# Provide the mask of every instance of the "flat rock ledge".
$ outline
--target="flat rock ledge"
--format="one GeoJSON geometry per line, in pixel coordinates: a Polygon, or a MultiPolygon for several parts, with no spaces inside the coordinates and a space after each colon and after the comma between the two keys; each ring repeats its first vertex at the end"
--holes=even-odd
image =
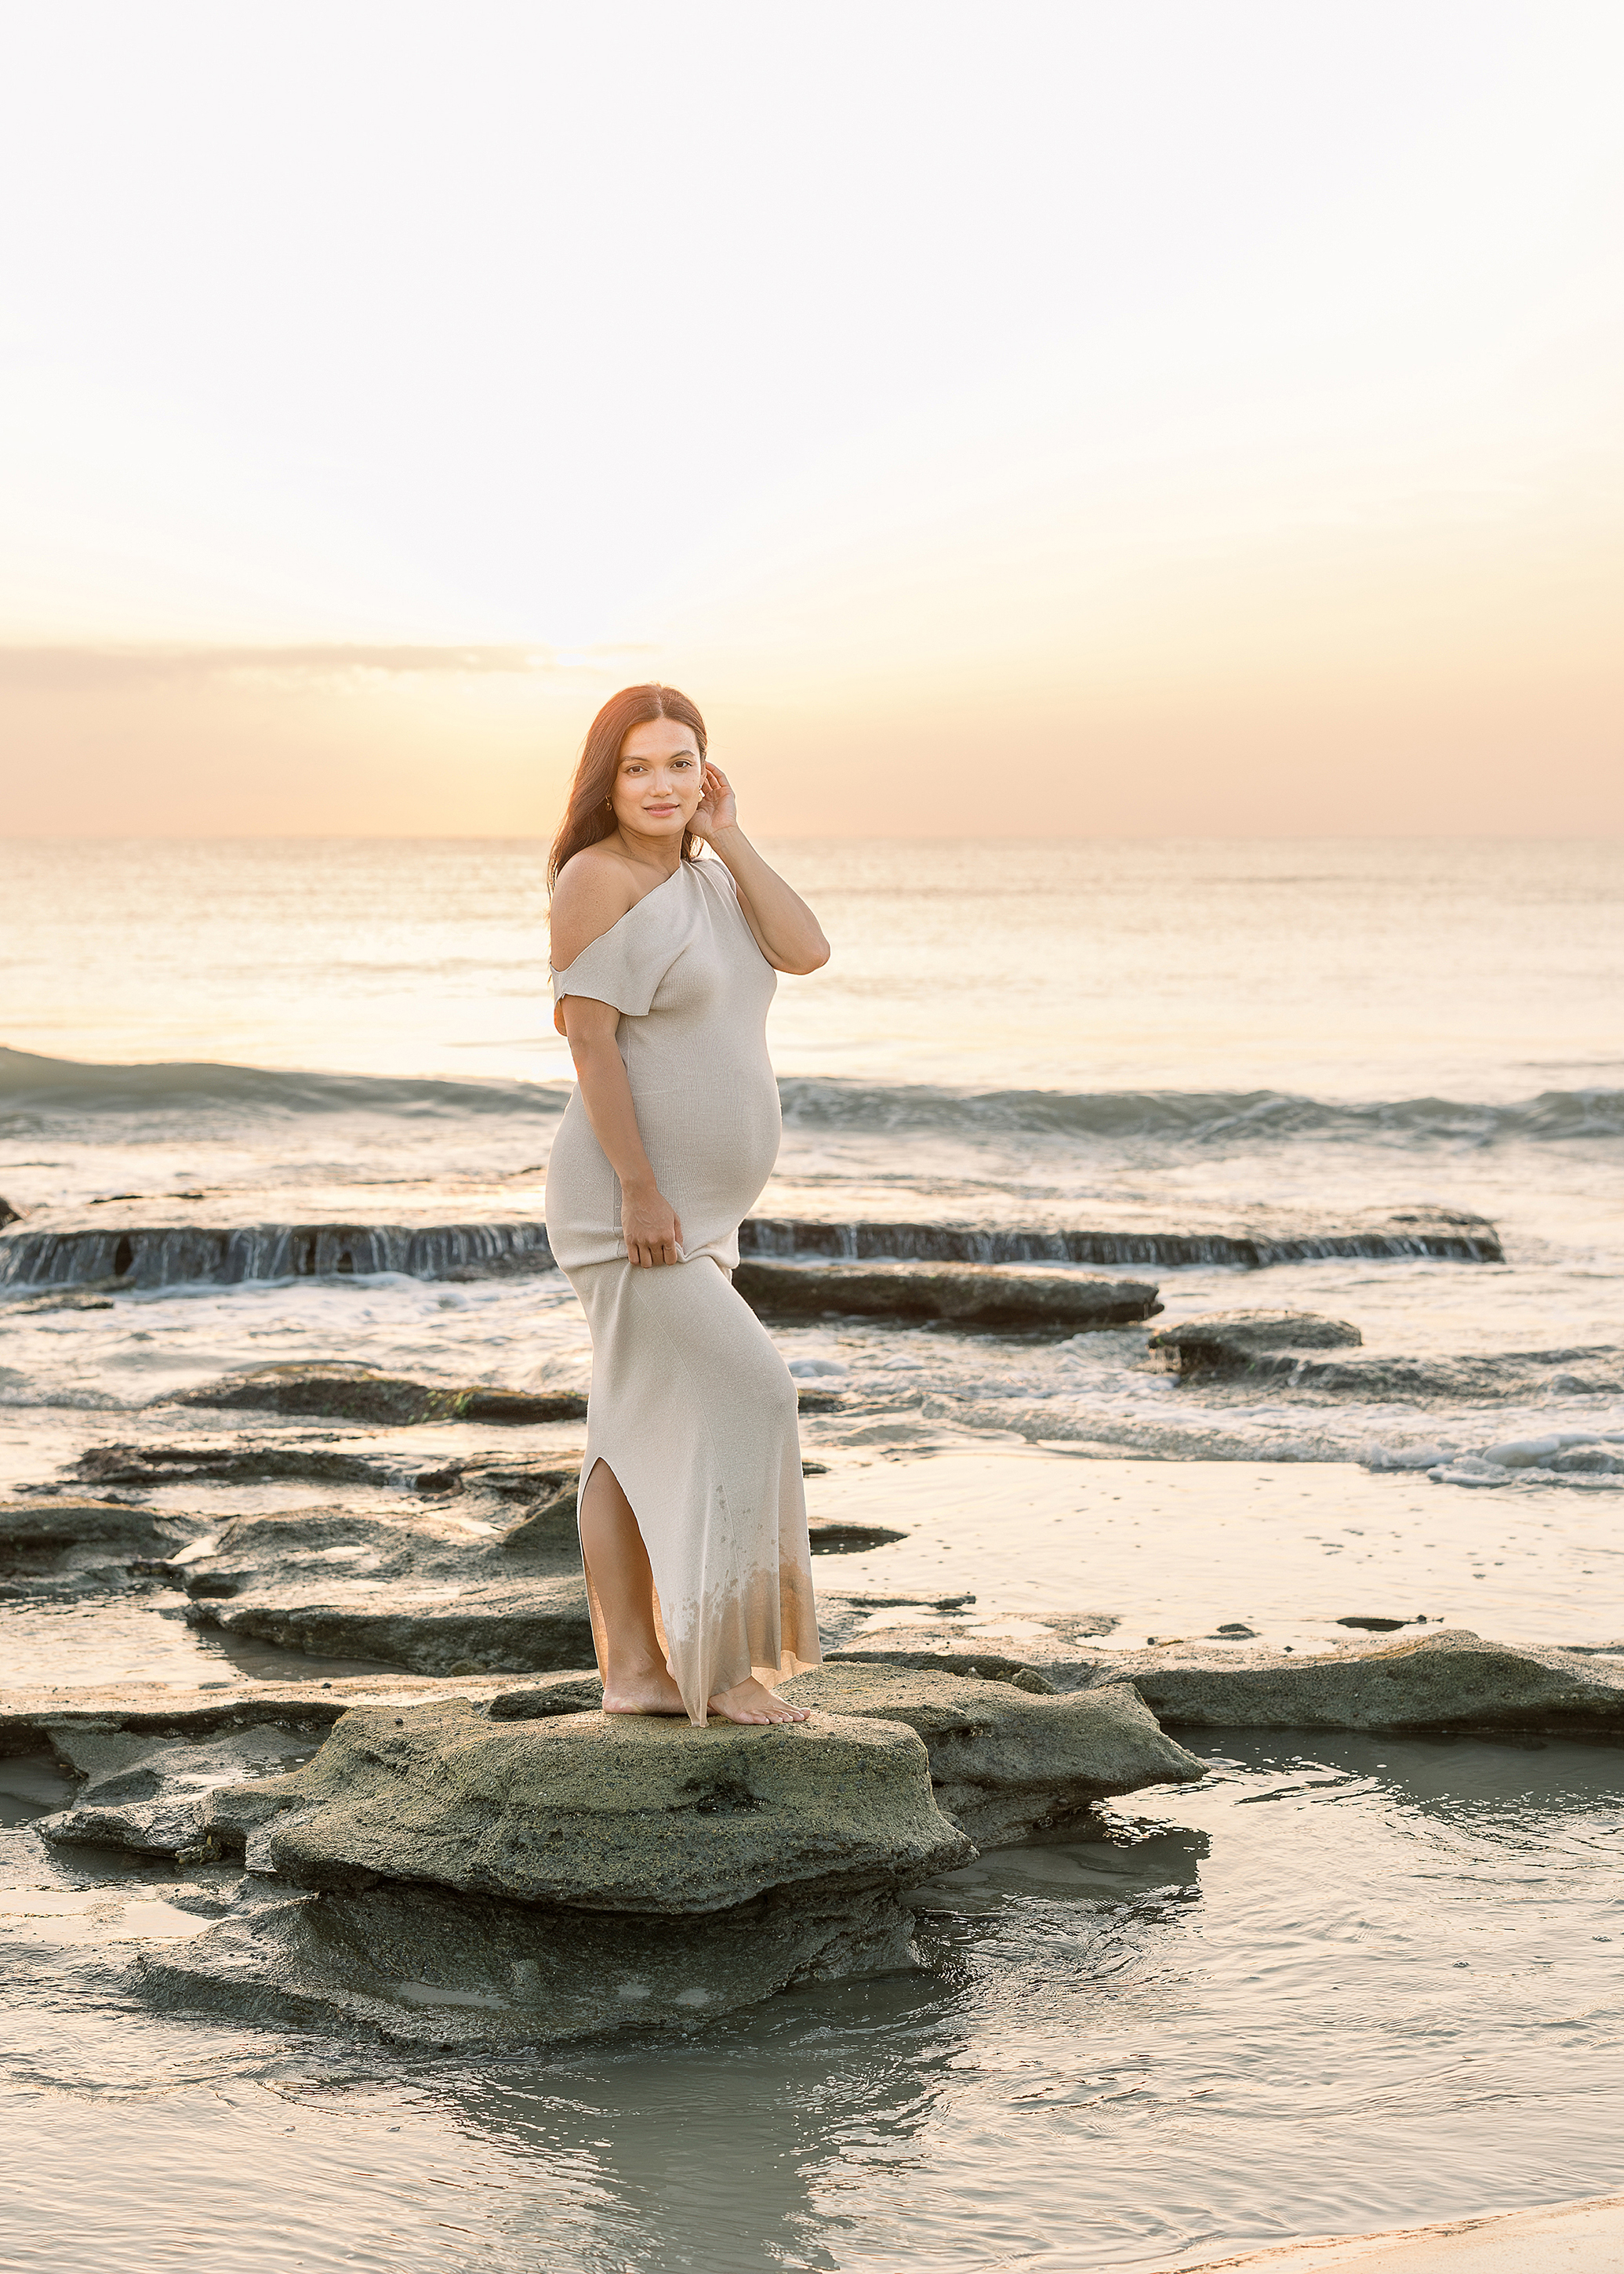
{"type": "Polygon", "coordinates": [[[266,1410],[293,1416],[319,1417],[401,1426],[432,1421],[534,1424],[585,1418],[587,1400],[575,1394],[532,1394],[485,1385],[447,1387],[389,1375],[365,1365],[332,1362],[319,1367],[291,1363],[253,1368],[176,1394],[171,1403],[194,1407],[266,1410]]]}
{"type": "Polygon", "coordinates": [[[1180,1647],[1121,1654],[1094,1674],[1094,1683],[1131,1682],[1156,1717],[1177,1728],[1323,1728],[1368,1731],[1483,1733],[1520,1731],[1549,1736],[1624,1736],[1624,1661],[1546,1646],[1507,1645],[1482,1639],[1470,1630],[1446,1629],[1433,1635],[1312,1657],[1261,1651],[1218,1654],[1180,1647]]]}
{"type": "Polygon", "coordinates": [[[1275,1728],[1496,1735],[1500,1730],[1614,1739],[1624,1736],[1624,1643],[1613,1653],[1487,1641],[1469,1630],[1449,1629],[1394,1641],[1348,1640],[1324,1653],[1289,1652],[1192,1639],[1137,1651],[1103,1651],[1086,1641],[1089,1621],[1057,1615],[1035,1635],[1030,1620],[1006,1636],[904,1627],[864,1635],[861,1645],[831,1653],[827,1665],[864,1664],[888,1669],[976,1670],[1007,1683],[1025,1675],[1061,1694],[1132,1683],[1160,1723],[1174,1728],[1275,1728]]]}
{"type": "Polygon", "coordinates": [[[762,1316],[784,1319],[832,1314],[936,1318],[961,1324],[1010,1328],[1054,1326],[1069,1332],[1142,1321],[1162,1309],[1155,1284],[1134,1280],[1087,1277],[1063,1266],[1023,1266],[907,1261],[864,1263],[783,1261],[742,1259],[733,1275],[735,1287],[762,1316]]]}
{"type": "Polygon", "coordinates": [[[252,1592],[222,1600],[204,1597],[187,1605],[185,1618],[193,1626],[246,1636],[315,1654],[375,1660],[430,1676],[590,1668],[596,1662],[584,1584],[576,1574],[466,1585],[381,1585],[349,1593],[342,1585],[304,1595],[252,1592]]]}
{"type": "Polygon", "coordinates": [[[1321,1397],[1347,1397],[1372,1401],[1498,1401],[1536,1397],[1550,1392],[1612,1394],[1624,1388],[1624,1350],[1616,1345],[1585,1345],[1432,1358],[1363,1350],[1360,1331],[1350,1323],[1309,1312],[1221,1312],[1159,1328],[1147,1338],[1150,1359],[1184,1378],[1260,1377],[1321,1397]]]}
{"type": "Polygon", "coordinates": [[[1158,1784],[1195,1781],[1206,1773],[1204,1764],[1165,1736],[1152,1713],[1127,1684],[1065,1695],[1035,1695],[1009,1681],[969,1678],[966,1674],[831,1662],[784,1685],[785,1698],[833,1714],[906,1723],[925,1743],[936,1803],[983,1850],[1064,1829],[1101,1798],[1158,1784]]]}
{"type": "Polygon", "coordinates": [[[175,1518],[123,1502],[80,1496],[0,1505],[0,1600],[70,1600],[90,1593],[118,1593],[141,1583],[134,1576],[143,1560],[170,1557],[184,1552],[203,1528],[196,1519],[175,1518]]]}
{"type": "Polygon", "coordinates": [[[780,1887],[909,1885],[967,1856],[971,1843],[936,1808],[923,1743],[902,1726],[830,1717],[771,1728],[741,1728],[715,1721],[700,1731],[673,1718],[563,1714],[534,1721],[492,1720],[458,1699],[395,1713],[362,1707],[344,1716],[311,1764],[291,1774],[218,1790],[208,1803],[207,1835],[222,1851],[253,1849],[279,1876],[301,1887],[352,1892],[386,1879],[594,1910],[673,1916],[720,1909],[780,1887]]]}

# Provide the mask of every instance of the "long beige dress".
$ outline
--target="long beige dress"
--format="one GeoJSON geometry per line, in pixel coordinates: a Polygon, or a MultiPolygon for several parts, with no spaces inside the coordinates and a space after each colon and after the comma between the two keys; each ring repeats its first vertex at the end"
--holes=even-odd
{"type": "MultiPolygon", "coordinates": [[[[609,1003],[620,1013],[617,1036],[649,1162],[683,1230],[682,1261],[651,1269],[629,1263],[621,1231],[621,1188],[575,1092],[548,1161],[545,1212],[551,1246],[586,1311],[594,1352],[583,1486],[600,1458],[613,1471],[632,1507],[653,1569],[656,1623],[691,1721],[703,1725],[710,1697],[756,1675],[773,1682],[820,1662],[801,1465],[795,1388],[782,1358],[730,1280],[738,1258],[738,1228],[774,1167],[780,1135],[779,1101],[763,1032],[777,980],[745,921],[730,873],[718,859],[703,858],[679,868],[552,979],[557,1005],[571,994],[609,1003]]],[[[590,1567],[586,1576],[600,1671],[605,1668],[604,1623],[590,1567]]]]}

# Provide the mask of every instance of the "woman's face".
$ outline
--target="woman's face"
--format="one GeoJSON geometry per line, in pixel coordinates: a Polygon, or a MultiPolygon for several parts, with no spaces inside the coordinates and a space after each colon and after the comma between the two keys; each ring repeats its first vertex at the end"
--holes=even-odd
{"type": "Polygon", "coordinates": [[[704,767],[696,738],[690,728],[663,717],[632,727],[623,740],[613,793],[615,822],[636,835],[680,840],[702,798],[704,767]]]}

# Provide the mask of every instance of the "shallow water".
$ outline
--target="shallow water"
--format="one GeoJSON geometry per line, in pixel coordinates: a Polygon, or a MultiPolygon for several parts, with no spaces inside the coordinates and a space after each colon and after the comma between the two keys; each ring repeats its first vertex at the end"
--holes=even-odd
{"type": "MultiPolygon", "coordinates": [[[[117,2268],[479,2270],[831,2270],[1164,2268],[1306,2233],[1360,2230],[1595,2193],[1616,2184],[1624,2057],[1624,1918],[1617,1752],[1601,1747],[1268,1735],[1202,1739],[1214,1772],[1201,1788],[1136,1796],[1107,1811],[1111,1840],[996,1855],[920,1893],[920,1972],[800,1990],[687,2037],[620,2037],[530,2059],[416,2059],[148,2014],[124,1999],[116,1973],[87,1984],[49,1916],[13,1910],[0,1932],[7,1974],[8,2264],[58,2268],[67,2236],[80,2260],[117,2268]]],[[[14,1833],[2,1854],[16,1907],[45,1880],[71,1894],[109,1892],[88,1870],[44,1871],[14,1833]]],[[[131,1903],[175,1880],[160,1869],[121,1875],[113,1894],[131,1903]]]]}

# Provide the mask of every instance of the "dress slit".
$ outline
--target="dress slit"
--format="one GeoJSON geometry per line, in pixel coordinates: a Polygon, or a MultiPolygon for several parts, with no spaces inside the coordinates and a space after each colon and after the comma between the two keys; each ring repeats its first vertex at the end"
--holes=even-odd
{"type": "MultiPolygon", "coordinates": [[[[600,1451],[590,1455],[590,1466],[584,1463],[577,1498],[578,1510],[583,1505],[588,1484],[600,1465],[614,1480],[625,1497],[650,1564],[652,1621],[657,1641],[669,1668],[670,1645],[665,1629],[658,1585],[653,1580],[653,1562],[643,1522],[611,1460],[600,1451]]],[[[595,1650],[600,1680],[607,1685],[606,1627],[583,1539],[582,1563],[595,1650]]]]}

